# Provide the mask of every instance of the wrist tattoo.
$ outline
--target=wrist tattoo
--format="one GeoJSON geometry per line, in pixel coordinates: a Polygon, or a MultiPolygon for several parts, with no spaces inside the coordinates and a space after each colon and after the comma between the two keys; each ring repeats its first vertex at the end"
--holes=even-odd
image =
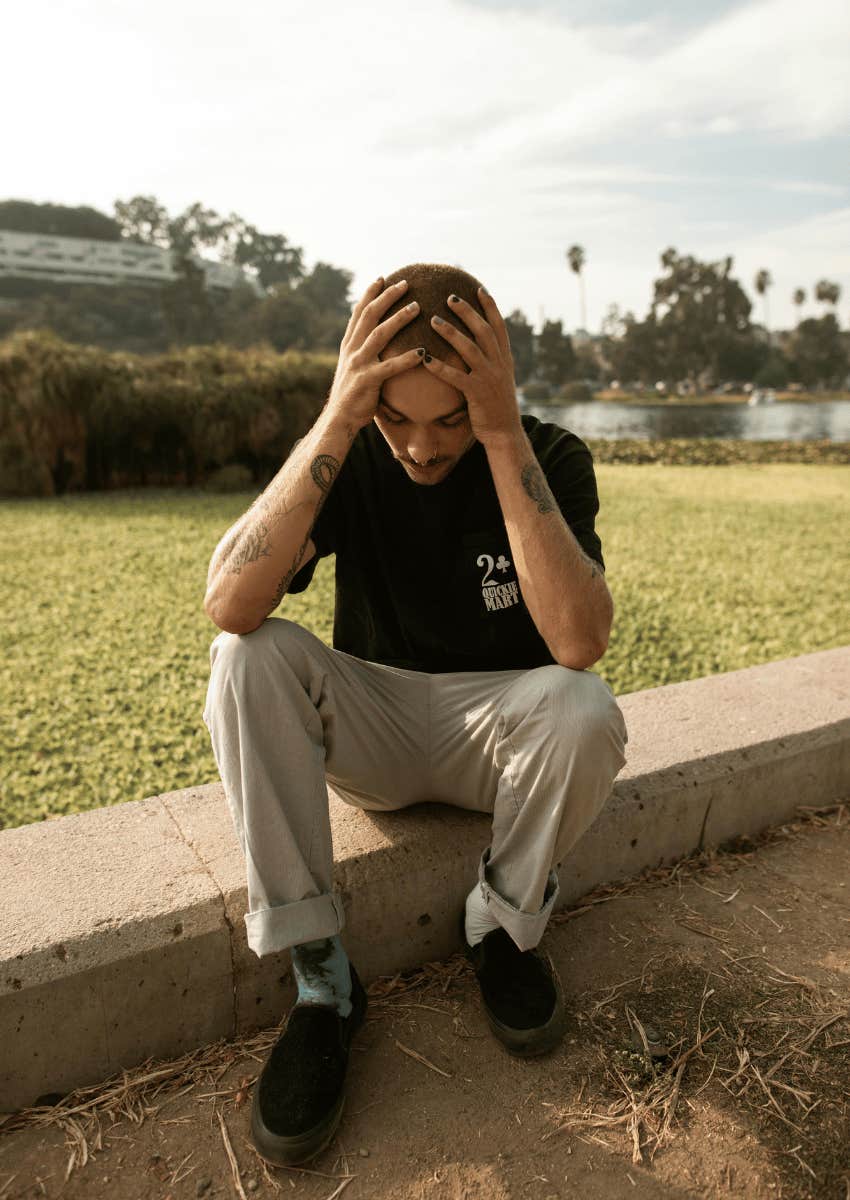
{"type": "Polygon", "coordinates": [[[338,473],[340,464],[333,456],[323,454],[315,458],[310,468],[312,478],[323,493],[328,492],[338,473]]]}
{"type": "Polygon", "coordinates": [[[537,505],[539,512],[546,513],[557,511],[556,503],[543,473],[538,462],[534,461],[522,468],[521,479],[524,488],[528,495],[537,505]]]}

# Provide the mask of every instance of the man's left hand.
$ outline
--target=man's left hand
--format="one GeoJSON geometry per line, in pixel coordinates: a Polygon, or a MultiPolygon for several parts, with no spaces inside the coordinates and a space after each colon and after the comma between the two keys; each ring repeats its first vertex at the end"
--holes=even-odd
{"type": "Polygon", "coordinates": [[[484,320],[470,304],[454,295],[448,297],[449,308],[466,324],[472,334],[472,339],[450,323],[435,316],[431,318],[432,326],[468,365],[469,373],[451,366],[436,358],[423,362],[424,368],[461,392],[466,400],[473,434],[481,443],[522,432],[515,382],[514,364],[506,325],[493,299],[483,288],[479,288],[478,297],[488,319],[484,320]]]}

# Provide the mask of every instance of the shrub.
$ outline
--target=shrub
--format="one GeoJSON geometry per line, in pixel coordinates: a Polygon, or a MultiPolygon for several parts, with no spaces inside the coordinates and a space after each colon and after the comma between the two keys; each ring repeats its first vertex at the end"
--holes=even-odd
{"type": "Polygon", "coordinates": [[[522,388],[524,400],[531,402],[546,401],[550,399],[552,394],[552,390],[549,384],[543,381],[531,381],[522,388]]]}
{"type": "Polygon", "coordinates": [[[583,381],[570,381],[563,386],[559,393],[559,397],[569,403],[578,403],[591,401],[594,395],[593,390],[590,385],[583,381]]]}
{"type": "Polygon", "coordinates": [[[255,486],[252,472],[246,465],[238,463],[231,463],[213,470],[208,475],[202,490],[218,493],[227,493],[251,490],[255,486]]]}
{"type": "Polygon", "coordinates": [[[138,486],[202,486],[208,472],[235,462],[247,465],[253,482],[271,480],[297,439],[310,428],[327,397],[337,364],[334,355],[293,352],[278,354],[263,347],[196,346],[150,358],[70,344],[45,331],[23,331],[0,342],[0,493],[8,495],[47,495],[138,486]]]}

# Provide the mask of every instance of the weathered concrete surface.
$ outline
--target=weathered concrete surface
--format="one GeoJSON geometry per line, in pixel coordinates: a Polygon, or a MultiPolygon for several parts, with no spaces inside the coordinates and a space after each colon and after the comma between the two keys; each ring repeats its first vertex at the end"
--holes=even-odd
{"type": "MultiPolygon", "coordinates": [[[[260,960],[246,947],[244,866],[222,787],[217,783],[1,832],[0,848],[0,1110],[13,1111],[42,1095],[92,1083],[152,1055],[168,1055],[277,1021],[291,998],[287,953],[260,960]],[[61,1027],[63,1053],[54,1057],[48,1047],[61,1027]]],[[[850,646],[619,697],[629,732],[628,761],[604,810],[561,866],[562,901],[569,904],[599,883],[624,879],[740,833],[752,833],[791,814],[801,804],[821,805],[850,793],[850,646]]],[[[337,885],[346,899],[345,943],[365,981],[448,955],[455,949],[455,921],[489,834],[489,818],[437,804],[386,814],[360,812],[331,797],[337,885]]]]}
{"type": "Polygon", "coordinates": [[[160,800],[153,798],[3,831],[0,840],[0,1109],[14,1108],[47,1092],[63,1092],[84,1079],[95,1080],[150,1055],[191,1048],[201,1035],[216,1038],[233,1018],[229,933],[221,918],[221,900],[206,869],[198,862],[160,800]]]}

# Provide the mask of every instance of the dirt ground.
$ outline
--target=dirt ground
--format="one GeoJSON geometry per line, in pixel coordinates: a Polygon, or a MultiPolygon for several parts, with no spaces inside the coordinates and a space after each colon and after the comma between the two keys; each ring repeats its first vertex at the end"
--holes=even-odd
{"type": "Polygon", "coordinates": [[[71,1093],[52,1108],[29,1109],[6,1119],[0,1131],[0,1200],[61,1196],[69,1200],[223,1200],[290,1196],[305,1200],[547,1200],[551,1197],[596,1200],[742,1196],[749,1200],[850,1199],[850,804],[801,811],[796,821],[652,873],[626,885],[599,889],[551,920],[544,941],[565,985],[570,1022],[563,1046],[541,1060],[514,1060],[494,1039],[487,1028],[474,976],[462,955],[371,987],[368,1019],[353,1042],[345,1113],[336,1139],[308,1168],[270,1168],[258,1157],[249,1139],[250,1091],[280,1028],[204,1048],[173,1063],[152,1062],[94,1088],[71,1093]]]}

